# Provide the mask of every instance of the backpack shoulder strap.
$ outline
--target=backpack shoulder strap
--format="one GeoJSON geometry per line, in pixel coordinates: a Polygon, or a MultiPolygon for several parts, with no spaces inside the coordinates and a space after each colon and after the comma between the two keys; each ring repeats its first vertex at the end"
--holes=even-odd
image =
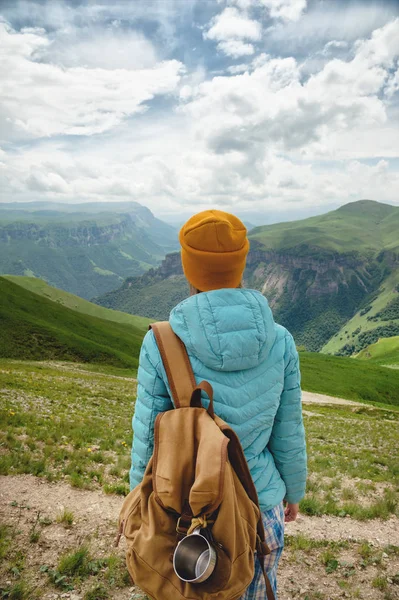
{"type": "Polygon", "coordinates": [[[168,321],[154,323],[150,325],[155,337],[167,376],[173,399],[176,408],[189,407],[193,391],[196,386],[196,382],[185,346],[178,336],[173,331],[168,321]]]}

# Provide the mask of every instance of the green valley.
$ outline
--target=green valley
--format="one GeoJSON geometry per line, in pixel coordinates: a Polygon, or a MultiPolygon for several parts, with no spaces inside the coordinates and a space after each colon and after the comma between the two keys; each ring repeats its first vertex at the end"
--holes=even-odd
{"type": "Polygon", "coordinates": [[[93,300],[100,305],[112,309],[125,311],[132,314],[142,314],[153,319],[162,320],[168,320],[171,309],[188,296],[189,288],[186,280],[182,273],[180,253],[168,254],[158,269],[151,269],[141,276],[126,279],[121,287],[93,300]]]}
{"type": "Polygon", "coordinates": [[[327,214],[303,220],[256,228],[250,234],[252,253],[248,259],[247,276],[248,284],[262,291],[269,300],[276,318],[293,333],[297,343],[305,346],[308,350],[349,355],[376,340],[363,334],[356,315],[375,302],[374,310],[363,321],[368,323],[367,329],[379,329],[376,337],[387,337],[399,334],[399,322],[390,317],[383,323],[381,313],[395,296],[399,275],[399,208],[371,201],[365,200],[348,204],[327,214]],[[349,339],[355,343],[349,350],[343,348],[349,339]],[[371,322],[370,315],[375,315],[375,319],[371,322]]]}

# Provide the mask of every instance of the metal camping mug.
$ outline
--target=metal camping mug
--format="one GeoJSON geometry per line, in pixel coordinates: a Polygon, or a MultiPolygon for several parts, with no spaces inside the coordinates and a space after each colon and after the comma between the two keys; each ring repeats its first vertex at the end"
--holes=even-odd
{"type": "Polygon", "coordinates": [[[217,559],[217,554],[215,548],[205,536],[201,532],[201,528],[196,528],[192,533],[179,542],[174,552],[173,559],[173,564],[174,570],[179,579],[188,583],[201,583],[207,580],[214,571],[217,559]]]}

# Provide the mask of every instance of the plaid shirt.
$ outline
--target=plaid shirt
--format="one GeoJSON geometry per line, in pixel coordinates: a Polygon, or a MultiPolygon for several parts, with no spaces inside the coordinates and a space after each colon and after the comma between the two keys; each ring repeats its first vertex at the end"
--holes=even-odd
{"type": "MultiPolygon", "coordinates": [[[[272,552],[265,558],[265,567],[272,587],[277,600],[277,571],[278,563],[284,547],[284,510],[282,502],[272,509],[264,512],[262,516],[265,530],[265,540],[272,552]]],[[[262,571],[258,560],[255,557],[255,572],[254,577],[250,585],[240,600],[267,600],[266,587],[262,571]]]]}

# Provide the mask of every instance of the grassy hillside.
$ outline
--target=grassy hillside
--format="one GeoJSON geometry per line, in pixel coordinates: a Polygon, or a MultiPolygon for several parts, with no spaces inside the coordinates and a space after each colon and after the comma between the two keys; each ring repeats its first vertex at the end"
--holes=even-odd
{"type": "Polygon", "coordinates": [[[118,323],[77,312],[23,288],[0,276],[0,357],[37,360],[54,359],[106,364],[133,369],[137,369],[139,349],[147,327],[138,327],[124,323],[118,323]]]}
{"type": "Polygon", "coordinates": [[[303,390],[354,400],[361,400],[399,406],[399,370],[390,369],[363,361],[352,358],[329,356],[318,353],[300,352],[300,361],[302,380],[302,386],[303,390]]]}
{"type": "Polygon", "coordinates": [[[341,351],[347,345],[347,354],[358,352],[371,343],[376,342],[379,338],[388,337],[392,335],[399,335],[399,267],[394,272],[385,279],[375,293],[369,296],[369,300],[362,303],[362,306],[350,320],[343,325],[340,329],[322,348],[322,353],[334,354],[341,351]],[[389,330],[391,326],[398,327],[398,333],[389,334],[389,330]],[[381,328],[385,328],[388,335],[386,336],[381,328]]]}
{"type": "Polygon", "coordinates": [[[375,364],[397,366],[399,369],[399,336],[389,338],[381,339],[374,344],[370,345],[359,353],[355,358],[361,360],[370,361],[375,364]]]}
{"type": "Polygon", "coordinates": [[[399,247],[399,241],[397,233],[399,229],[399,208],[393,206],[372,201],[364,200],[345,205],[338,209],[326,214],[302,220],[282,223],[275,225],[257,227],[251,231],[250,238],[259,242],[266,248],[277,250],[302,249],[302,253],[307,254],[313,248],[317,248],[340,253],[351,252],[377,251],[386,248],[393,249],[399,247]]]}
{"type": "Polygon", "coordinates": [[[108,309],[93,303],[74,295],[49,285],[44,281],[38,278],[22,276],[5,275],[4,277],[10,281],[34,293],[49,299],[63,306],[71,309],[77,312],[118,323],[125,323],[141,329],[146,329],[151,322],[151,319],[137,316],[124,312],[108,309]]]}

